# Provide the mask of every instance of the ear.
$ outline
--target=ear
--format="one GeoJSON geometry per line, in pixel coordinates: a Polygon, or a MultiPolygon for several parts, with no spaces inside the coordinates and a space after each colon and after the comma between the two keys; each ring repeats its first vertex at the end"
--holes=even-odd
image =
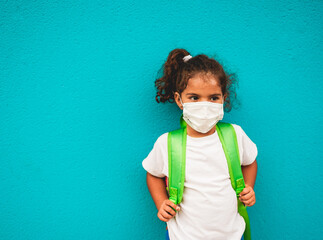
{"type": "Polygon", "coordinates": [[[175,92],[174,95],[174,99],[176,103],[181,110],[183,110],[183,107],[180,101],[180,94],[177,92],[175,92]]]}
{"type": "Polygon", "coordinates": [[[224,95],[224,100],[223,105],[225,103],[227,96],[227,94],[224,95]]]}

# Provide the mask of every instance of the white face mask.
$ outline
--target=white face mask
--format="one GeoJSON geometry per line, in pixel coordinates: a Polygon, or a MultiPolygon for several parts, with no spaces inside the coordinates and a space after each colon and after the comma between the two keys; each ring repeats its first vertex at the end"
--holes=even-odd
{"type": "MultiPolygon", "coordinates": [[[[181,102],[183,106],[183,118],[188,125],[198,132],[205,133],[209,131],[216,125],[218,121],[223,119],[224,112],[223,111],[223,103],[215,103],[206,101],[202,102],[194,102],[182,103],[181,99],[180,98],[180,102],[181,102]]],[[[222,99],[223,101],[224,103],[224,99],[222,99]]]]}

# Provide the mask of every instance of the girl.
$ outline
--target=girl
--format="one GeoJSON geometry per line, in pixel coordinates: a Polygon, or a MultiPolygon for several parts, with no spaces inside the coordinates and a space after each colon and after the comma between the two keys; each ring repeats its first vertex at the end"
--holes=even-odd
{"type": "MultiPolygon", "coordinates": [[[[179,207],[168,199],[165,179],[168,175],[167,133],[162,134],[157,140],[148,156],[143,160],[142,164],[147,173],[147,185],[158,211],[157,218],[167,223],[168,232],[170,240],[213,240],[217,239],[240,240],[245,228],[245,222],[238,212],[236,194],[231,185],[227,162],[218,136],[215,127],[216,123],[223,118],[223,109],[230,111],[232,107],[232,94],[236,95],[233,89],[234,78],[226,73],[223,68],[217,61],[202,54],[192,57],[185,49],[174,49],[170,53],[163,67],[163,76],[156,80],[157,94],[156,98],[157,102],[175,101],[178,106],[183,112],[183,118],[187,124],[186,163],[183,199],[179,207]]],[[[247,207],[255,204],[255,196],[254,187],[257,171],[257,148],[239,125],[232,124],[236,132],[239,149],[241,166],[246,186],[240,195],[240,199],[247,207]]]]}

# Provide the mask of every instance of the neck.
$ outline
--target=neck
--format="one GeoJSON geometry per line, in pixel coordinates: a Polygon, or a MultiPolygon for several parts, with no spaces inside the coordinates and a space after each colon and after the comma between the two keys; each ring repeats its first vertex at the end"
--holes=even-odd
{"type": "Polygon", "coordinates": [[[187,124],[187,134],[188,136],[198,138],[208,136],[212,134],[216,131],[216,128],[215,127],[211,129],[211,130],[206,133],[202,133],[198,132],[192,128],[187,124]]]}

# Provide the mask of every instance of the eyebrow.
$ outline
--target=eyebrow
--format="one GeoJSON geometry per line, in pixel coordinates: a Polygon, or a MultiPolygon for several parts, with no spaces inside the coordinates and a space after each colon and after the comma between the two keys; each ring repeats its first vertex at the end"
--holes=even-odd
{"type": "MultiPolygon", "coordinates": [[[[214,94],[208,95],[211,96],[221,96],[221,94],[216,93],[214,94]]],[[[197,95],[197,96],[200,94],[192,93],[188,93],[185,95],[197,95]]]]}

